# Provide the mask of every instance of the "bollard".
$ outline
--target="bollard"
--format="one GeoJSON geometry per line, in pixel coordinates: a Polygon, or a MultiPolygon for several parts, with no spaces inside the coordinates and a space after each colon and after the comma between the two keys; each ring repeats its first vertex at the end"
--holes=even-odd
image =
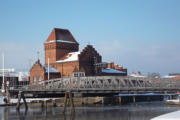
{"type": "Polygon", "coordinates": [[[17,110],[19,110],[20,106],[21,97],[22,93],[23,92],[19,91],[18,96],[18,101],[16,107],[17,110]]]}

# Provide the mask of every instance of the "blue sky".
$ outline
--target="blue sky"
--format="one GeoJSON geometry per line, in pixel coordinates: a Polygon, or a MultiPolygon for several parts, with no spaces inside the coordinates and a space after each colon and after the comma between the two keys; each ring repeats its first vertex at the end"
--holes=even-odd
{"type": "Polygon", "coordinates": [[[169,73],[180,72],[180,6],[180,0],[97,0],[91,0],[87,1],[83,0],[41,0],[5,0],[7,1],[0,0],[0,53],[5,50],[6,56],[6,68],[14,67],[18,70],[28,70],[33,62],[37,59],[37,51],[40,51],[40,59],[44,64],[44,57],[43,44],[51,31],[54,27],[65,28],[69,29],[80,44],[80,49],[82,49],[89,43],[93,45],[102,56],[104,61],[110,62],[113,61],[118,64],[128,68],[128,72],[139,71],[145,74],[149,72],[159,72],[162,76],[169,73]]]}

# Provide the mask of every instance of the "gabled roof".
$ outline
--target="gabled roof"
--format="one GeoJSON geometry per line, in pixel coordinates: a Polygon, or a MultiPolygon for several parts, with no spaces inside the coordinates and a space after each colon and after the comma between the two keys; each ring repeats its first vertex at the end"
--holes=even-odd
{"type": "Polygon", "coordinates": [[[79,71],[80,72],[85,72],[85,70],[82,66],[79,71]]]}
{"type": "Polygon", "coordinates": [[[58,42],[69,43],[75,44],[79,44],[75,39],[71,33],[68,29],[54,28],[48,37],[48,40],[47,38],[46,43],[58,42]]]}
{"type": "Polygon", "coordinates": [[[82,56],[88,52],[88,51],[92,51],[97,55],[101,57],[100,55],[92,45],[87,45],[81,52],[80,56],[82,56]]]}
{"type": "Polygon", "coordinates": [[[74,72],[79,72],[77,67],[76,65],[73,71],[74,72]]]}
{"type": "MultiPolygon", "coordinates": [[[[33,68],[33,67],[38,66],[40,66],[43,70],[44,68],[44,72],[47,73],[48,71],[48,66],[44,65],[46,66],[44,66],[41,64],[39,58],[32,67],[30,70],[30,72],[33,68]]],[[[49,68],[49,72],[52,73],[59,73],[59,71],[58,71],[54,68],[50,66],[49,68]]]]}

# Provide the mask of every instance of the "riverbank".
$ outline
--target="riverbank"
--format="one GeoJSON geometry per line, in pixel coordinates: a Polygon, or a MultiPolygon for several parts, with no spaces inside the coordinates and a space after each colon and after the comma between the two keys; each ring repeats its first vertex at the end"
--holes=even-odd
{"type": "MultiPolygon", "coordinates": [[[[73,100],[74,106],[86,106],[91,105],[118,105],[131,103],[142,102],[149,101],[147,102],[154,101],[162,101],[163,99],[163,97],[161,96],[157,96],[157,95],[155,96],[123,96],[105,97],[73,97],[73,100]]],[[[63,106],[64,104],[64,97],[60,98],[33,98],[29,99],[27,98],[26,100],[28,104],[28,106],[63,106]]],[[[17,103],[18,100],[16,99],[11,99],[10,102],[12,104],[1,104],[0,102],[0,106],[12,106],[17,105],[13,103],[17,103]]],[[[23,100],[21,100],[21,105],[23,102],[23,100]]]]}

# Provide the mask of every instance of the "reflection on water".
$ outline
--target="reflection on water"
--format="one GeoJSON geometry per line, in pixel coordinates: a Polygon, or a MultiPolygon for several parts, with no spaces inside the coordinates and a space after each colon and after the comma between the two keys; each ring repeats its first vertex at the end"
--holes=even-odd
{"type": "Polygon", "coordinates": [[[76,113],[72,115],[71,114],[69,109],[68,108],[66,114],[62,114],[62,108],[60,107],[49,107],[46,109],[39,107],[31,107],[27,110],[24,109],[24,107],[21,107],[20,111],[16,111],[16,107],[0,107],[0,120],[113,120],[148,120],[152,118],[160,115],[166,113],[178,110],[180,110],[180,107],[178,106],[167,105],[159,102],[160,103],[142,103],[125,105],[117,106],[87,107],[76,107],[76,113]]]}

